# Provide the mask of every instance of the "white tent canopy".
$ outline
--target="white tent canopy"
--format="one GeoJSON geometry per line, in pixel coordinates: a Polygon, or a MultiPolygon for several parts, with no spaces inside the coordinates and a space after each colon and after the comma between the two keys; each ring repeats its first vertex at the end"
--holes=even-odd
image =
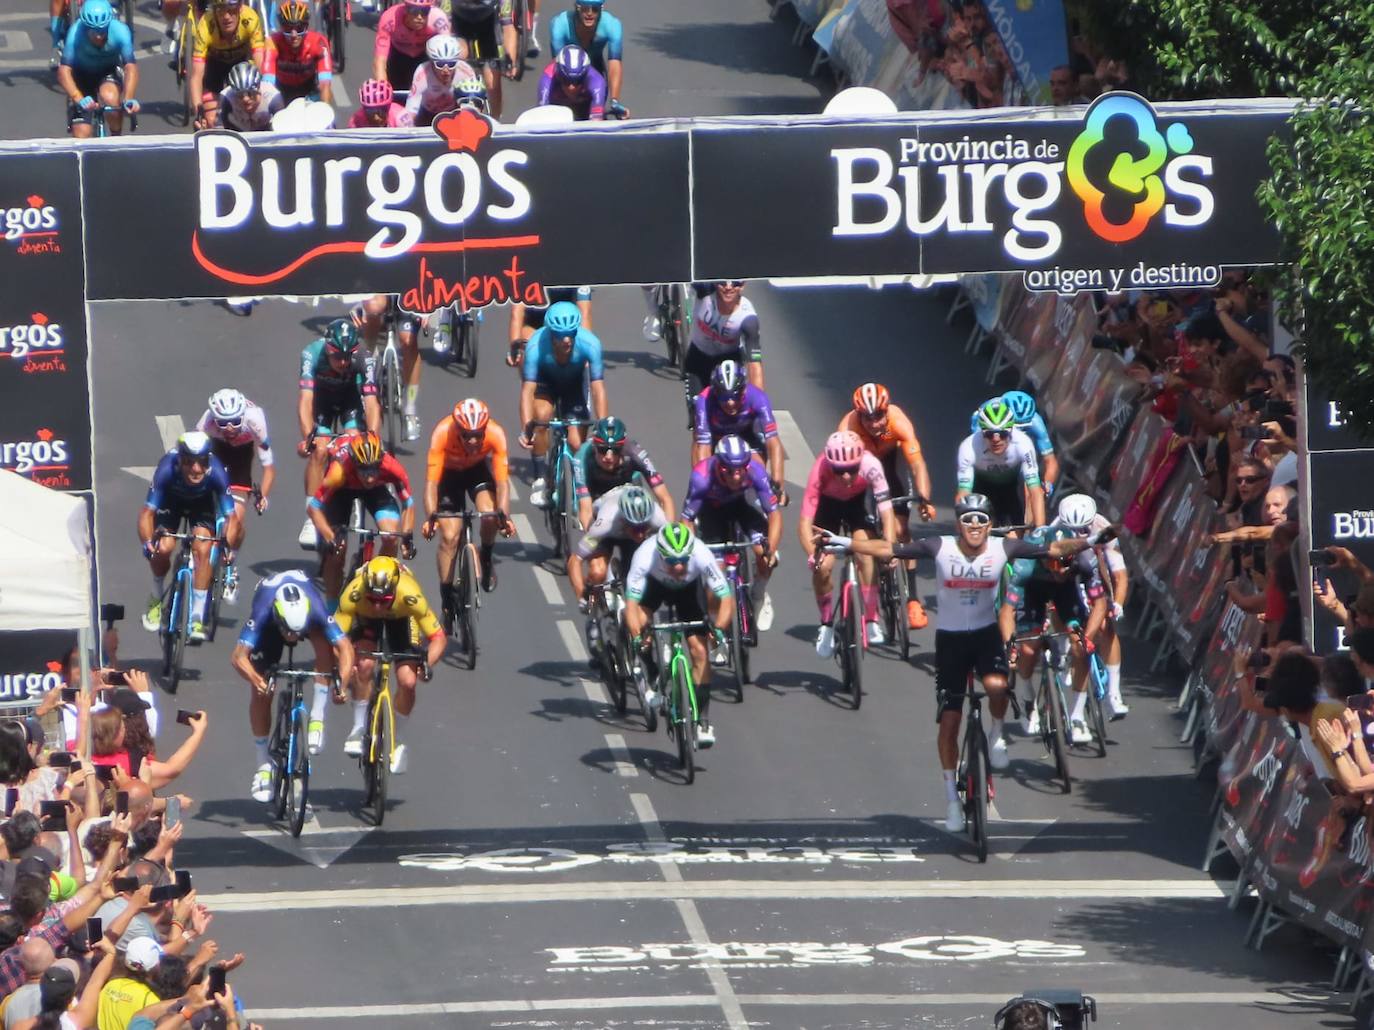
{"type": "Polygon", "coordinates": [[[0,470],[0,630],[87,629],[91,626],[91,546],[86,503],[81,497],[64,494],[36,484],[16,473],[0,470]]]}

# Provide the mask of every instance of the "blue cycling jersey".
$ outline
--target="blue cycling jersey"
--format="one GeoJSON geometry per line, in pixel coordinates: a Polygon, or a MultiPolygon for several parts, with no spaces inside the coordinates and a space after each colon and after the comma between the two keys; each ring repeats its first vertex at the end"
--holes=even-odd
{"type": "Polygon", "coordinates": [[[207,499],[211,500],[220,516],[227,519],[235,513],[234,503],[229,492],[229,478],[225,468],[218,458],[210,456],[210,464],[206,474],[199,484],[191,484],[181,474],[176,451],[163,455],[154,473],[144,506],[152,510],[183,510],[199,504],[207,499]]]}
{"type": "Polygon", "coordinates": [[[598,337],[587,329],[579,329],[575,337],[571,356],[566,364],[558,364],[554,354],[554,337],[547,328],[540,328],[527,344],[521,380],[565,390],[581,385],[585,370],[591,381],[604,380],[602,347],[598,337]]]}
{"type": "Polygon", "coordinates": [[[249,617],[239,635],[238,643],[253,649],[257,647],[264,631],[276,623],[271,609],[277,590],[288,583],[298,586],[311,606],[305,636],[316,630],[323,631],[330,644],[336,644],[344,635],[333,618],[323,597],[305,574],[293,569],[276,574],[260,582],[253,595],[249,617]]]}
{"type": "MultiPolygon", "coordinates": [[[[590,45],[584,46],[594,67],[604,75],[606,60],[622,60],[623,32],[620,19],[603,9],[590,45]]],[[[555,55],[566,45],[582,45],[577,36],[574,10],[567,10],[552,19],[550,25],[551,53],[555,55]]]]}
{"type": "Polygon", "coordinates": [[[88,74],[107,74],[129,64],[135,64],[136,60],[131,32],[122,21],[116,20],[111,22],[104,45],[97,48],[90,39],[87,27],[78,20],[69,28],[63,47],[61,63],[77,72],[88,74]]]}
{"type": "MultiPolygon", "coordinates": [[[[1046,424],[1041,414],[1037,411],[1029,423],[1018,423],[1015,427],[1026,434],[1031,440],[1038,455],[1042,457],[1054,454],[1054,446],[1046,424]]],[[[971,417],[971,431],[975,433],[980,431],[977,410],[971,417]]]]}

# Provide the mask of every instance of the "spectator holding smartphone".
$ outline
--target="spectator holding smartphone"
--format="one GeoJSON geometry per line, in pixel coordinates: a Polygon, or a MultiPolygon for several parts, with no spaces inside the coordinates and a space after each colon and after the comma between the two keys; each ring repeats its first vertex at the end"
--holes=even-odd
{"type": "Polygon", "coordinates": [[[95,764],[114,766],[130,777],[141,780],[155,790],[161,789],[171,783],[186,770],[203,742],[208,725],[208,715],[202,711],[191,713],[186,722],[191,731],[190,735],[165,762],[140,751],[136,771],[124,714],[118,707],[106,706],[92,711],[92,760],[95,764]]]}

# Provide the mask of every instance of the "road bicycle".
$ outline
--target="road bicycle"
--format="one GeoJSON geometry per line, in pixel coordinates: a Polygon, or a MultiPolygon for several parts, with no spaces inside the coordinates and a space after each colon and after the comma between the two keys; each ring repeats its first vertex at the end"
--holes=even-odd
{"type": "Polygon", "coordinates": [[[478,326],[482,319],[481,310],[459,311],[455,304],[436,313],[432,336],[435,342],[435,352],[443,366],[455,366],[467,379],[475,378],[478,365],[478,326]],[[442,349],[438,344],[441,334],[447,336],[448,346],[442,349]]]}
{"type": "Polygon", "coordinates": [[[856,557],[851,548],[828,543],[821,548],[826,552],[844,556],[839,597],[833,606],[831,622],[835,643],[835,657],[840,666],[843,687],[851,695],[852,707],[856,710],[861,706],[863,689],[862,661],[866,645],[864,633],[864,610],[856,557]]]}
{"type": "Polygon", "coordinates": [[[481,605],[478,584],[481,562],[477,546],[472,542],[471,523],[475,520],[503,517],[499,511],[483,512],[472,510],[451,511],[442,510],[434,512],[433,519],[461,519],[457,548],[449,580],[451,606],[442,607],[442,620],[445,633],[454,640],[459,657],[468,670],[475,669],[478,650],[476,632],[476,620],[481,605]]]}
{"type": "Polygon", "coordinates": [[[285,681],[286,689],[277,694],[277,711],[267,748],[273,764],[272,802],[276,819],[287,823],[293,837],[300,837],[308,809],[310,770],[308,739],[309,710],[306,705],[304,693],[305,684],[327,674],[294,666],[293,648],[287,647],[286,665],[273,667],[265,676],[270,693],[276,692],[278,681],[285,681]]]}
{"type": "Polygon", "coordinates": [[[356,575],[377,553],[376,540],[398,540],[408,549],[413,543],[413,534],[394,531],[384,531],[365,528],[355,524],[349,527],[335,527],[338,540],[346,540],[345,532],[352,532],[358,540],[351,560],[346,568],[343,583],[350,582],[356,575]]]}
{"type": "Polygon", "coordinates": [[[546,502],[544,507],[546,522],[554,543],[554,558],[566,557],[571,552],[571,530],[574,523],[579,526],[573,467],[574,457],[568,442],[568,429],[573,428],[585,428],[593,425],[590,420],[556,418],[548,420],[532,420],[526,428],[531,435],[536,429],[545,428],[548,432],[548,449],[545,455],[545,465],[548,473],[546,502]]]}
{"type": "Polygon", "coordinates": [[[376,364],[377,388],[387,450],[394,454],[399,442],[404,442],[404,401],[405,385],[402,377],[397,335],[396,315],[394,311],[388,311],[384,341],[374,352],[373,357],[376,364]]]}
{"type": "Polygon", "coordinates": [[[750,667],[750,648],[757,646],[758,638],[752,595],[754,545],[750,542],[737,540],[729,543],[709,544],[710,550],[718,556],[735,600],[735,616],[732,621],[729,637],[730,665],[736,677],[736,699],[742,703],[745,696],[744,685],[753,682],[750,667]]]}
{"type": "Polygon", "coordinates": [[[93,120],[94,137],[98,139],[112,136],[107,119],[109,115],[124,112],[129,132],[133,133],[137,131],[137,114],[125,112],[123,107],[100,104],[97,113],[97,117],[93,120]]]}
{"type": "Polygon", "coordinates": [[[316,6],[317,21],[327,38],[335,72],[342,73],[345,69],[345,36],[346,28],[352,19],[352,9],[350,0],[321,0],[316,6]]]}
{"type": "Polygon", "coordinates": [[[379,632],[380,650],[357,650],[354,656],[375,659],[377,664],[372,692],[368,704],[359,762],[364,782],[364,809],[369,810],[375,826],[380,827],[384,821],[391,768],[395,754],[395,713],[392,687],[397,661],[413,662],[419,666],[419,677],[428,682],[430,672],[427,664],[420,656],[404,655],[399,659],[392,653],[383,624],[379,632]]]}
{"type": "MultiPolygon", "coordinates": [[[[1043,631],[1037,634],[1015,637],[1011,643],[1015,645],[1040,642],[1041,646],[1038,661],[1042,672],[1033,705],[1039,717],[1040,733],[1047,755],[1053,758],[1063,794],[1069,793],[1073,785],[1069,766],[1068,719],[1061,666],[1062,662],[1053,645],[1053,641],[1069,637],[1068,631],[1054,632],[1043,631]]],[[[1010,697],[1016,714],[1020,718],[1020,704],[1013,690],[1010,697]]]]}
{"type": "Polygon", "coordinates": [[[695,754],[698,748],[697,725],[699,718],[696,689],[685,634],[706,628],[709,633],[715,632],[710,623],[704,621],[668,621],[652,624],[651,629],[656,647],[659,637],[668,637],[666,650],[667,660],[659,670],[659,692],[662,700],[665,728],[669,738],[675,741],[680,765],[687,785],[695,781],[695,754]]]}
{"type": "Polygon", "coordinates": [[[982,701],[987,695],[977,689],[977,681],[970,670],[966,687],[967,707],[956,775],[956,787],[966,819],[966,828],[980,863],[986,862],[988,853],[988,837],[987,832],[988,806],[995,796],[989,759],[989,747],[982,720],[982,701]]]}
{"type": "MultiPolygon", "coordinates": [[[[589,585],[587,589],[588,608],[587,617],[590,623],[596,627],[596,638],[600,641],[599,670],[618,714],[624,715],[628,708],[628,697],[632,684],[636,684],[630,643],[623,619],[624,600],[619,581],[609,573],[607,578],[603,583],[589,585]]],[[[649,714],[640,694],[641,707],[649,714]]],[[[655,728],[657,716],[655,712],[651,729],[655,728]]]]}
{"type": "Polygon", "coordinates": [[[653,287],[653,296],[660,325],[661,338],[665,346],[670,366],[681,370],[691,330],[691,306],[685,300],[691,288],[680,283],[658,284],[653,287]]]}
{"type": "MultiPolygon", "coordinates": [[[[908,621],[907,608],[910,597],[905,560],[895,558],[881,570],[879,582],[879,599],[881,616],[888,639],[900,652],[903,661],[909,660],[911,648],[910,629],[908,621]]],[[[925,498],[914,494],[895,497],[890,500],[895,505],[906,503],[913,507],[927,503],[925,498]]]]}
{"type": "MultiPolygon", "coordinates": [[[[163,676],[167,678],[167,691],[175,695],[184,671],[184,653],[193,620],[192,600],[196,561],[193,544],[202,538],[191,532],[158,531],[154,536],[154,542],[167,538],[179,540],[181,544],[174,567],[172,578],[162,597],[162,619],[158,630],[164,658],[163,676]]],[[[219,566],[220,548],[225,545],[221,537],[222,523],[217,520],[210,561],[219,566]]],[[[207,602],[206,626],[217,617],[207,602]]],[[[212,635],[213,630],[207,630],[207,635],[212,635]]]]}

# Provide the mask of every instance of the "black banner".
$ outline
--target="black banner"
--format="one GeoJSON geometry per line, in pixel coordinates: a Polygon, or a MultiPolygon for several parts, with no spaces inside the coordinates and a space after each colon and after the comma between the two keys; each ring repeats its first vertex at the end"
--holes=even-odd
{"type": "MultiPolygon", "coordinates": [[[[1311,500],[1310,536],[1313,549],[1336,545],[1348,548],[1367,566],[1374,567],[1374,479],[1370,474],[1374,467],[1374,452],[1331,451],[1311,453],[1309,487],[1311,500]]],[[[1342,630],[1321,605],[1316,605],[1317,617],[1315,643],[1318,653],[1328,653],[1344,645],[1342,630]]],[[[1339,573],[1335,581],[1339,592],[1352,594],[1358,584],[1339,573]]]]}
{"type": "Polygon", "coordinates": [[[0,699],[0,703],[37,701],[51,689],[65,684],[65,670],[62,663],[63,657],[77,644],[77,632],[44,630],[25,632],[0,632],[0,699]]]}
{"type": "Polygon", "coordinates": [[[85,325],[80,174],[77,156],[72,153],[6,155],[0,162],[0,377],[0,466],[58,490],[84,490],[92,488],[91,445],[85,325]]]}
{"type": "Polygon", "coordinates": [[[1365,440],[1345,428],[1341,411],[1328,396],[1315,387],[1310,376],[1306,376],[1307,444],[1310,452],[1374,449],[1374,440],[1365,440]]]}

